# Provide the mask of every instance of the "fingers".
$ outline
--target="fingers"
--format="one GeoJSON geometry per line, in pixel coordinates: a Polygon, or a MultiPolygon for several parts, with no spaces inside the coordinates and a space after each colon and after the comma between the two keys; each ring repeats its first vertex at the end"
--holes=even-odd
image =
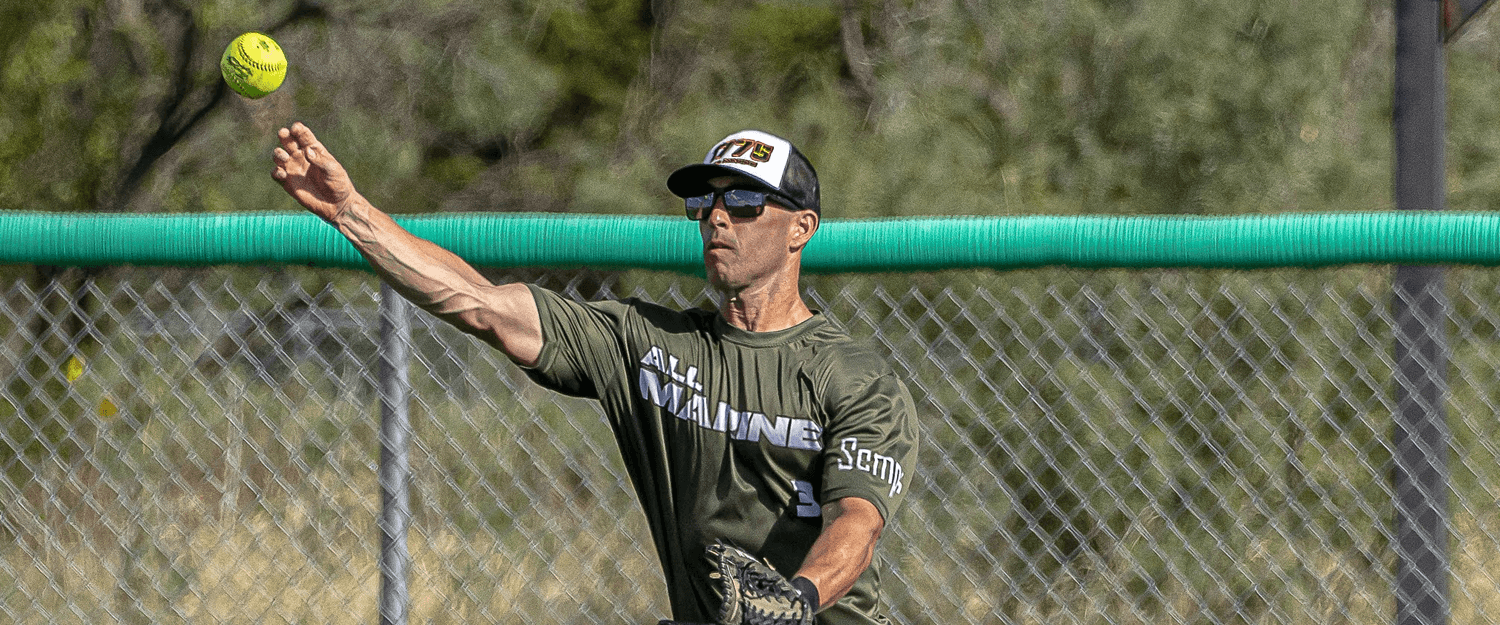
{"type": "Polygon", "coordinates": [[[289,174],[288,169],[302,169],[309,163],[324,165],[318,162],[323,151],[315,136],[309,128],[300,122],[296,122],[289,127],[280,128],[276,134],[281,145],[273,150],[273,160],[278,167],[272,176],[278,180],[285,180],[289,174]]]}
{"type": "Polygon", "coordinates": [[[295,122],[289,129],[289,134],[304,146],[311,145],[317,141],[312,131],[307,126],[300,122],[295,122]]]}
{"type": "Polygon", "coordinates": [[[315,136],[309,128],[300,122],[296,122],[289,127],[280,128],[277,134],[282,147],[288,154],[295,155],[302,151],[310,161],[316,161],[324,151],[315,136]]]}
{"type": "Polygon", "coordinates": [[[308,127],[300,122],[295,122],[289,127],[284,127],[278,130],[278,137],[284,145],[290,144],[306,146],[314,143],[318,140],[308,127]]]}
{"type": "Polygon", "coordinates": [[[273,160],[276,166],[271,175],[277,181],[285,183],[293,176],[308,176],[313,168],[324,174],[340,175],[342,170],[337,161],[329,154],[309,128],[300,122],[295,122],[291,126],[278,129],[277,134],[280,146],[273,150],[273,160]]]}
{"type": "Polygon", "coordinates": [[[288,153],[297,151],[299,147],[293,138],[288,128],[282,128],[278,130],[278,139],[283,149],[288,153]]]}
{"type": "Polygon", "coordinates": [[[304,150],[307,159],[311,162],[317,162],[322,156],[324,150],[311,130],[305,125],[300,122],[295,122],[288,130],[289,137],[304,150]]]}
{"type": "Polygon", "coordinates": [[[288,175],[286,168],[291,158],[290,154],[284,148],[278,147],[273,150],[273,161],[276,165],[272,172],[273,179],[280,181],[285,181],[288,175]]]}

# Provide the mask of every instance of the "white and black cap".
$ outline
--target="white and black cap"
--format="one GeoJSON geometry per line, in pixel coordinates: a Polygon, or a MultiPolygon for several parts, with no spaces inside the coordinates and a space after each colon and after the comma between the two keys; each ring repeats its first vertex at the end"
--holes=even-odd
{"type": "Polygon", "coordinates": [[[677,196],[685,198],[705,195],[711,192],[710,179],[727,175],[745,175],[794,204],[791,208],[812,210],[820,213],[819,190],[816,172],[806,158],[787,140],[758,130],[744,130],[729,135],[710,149],[701,163],[685,166],[672,173],[667,180],[668,189],[677,196]]]}

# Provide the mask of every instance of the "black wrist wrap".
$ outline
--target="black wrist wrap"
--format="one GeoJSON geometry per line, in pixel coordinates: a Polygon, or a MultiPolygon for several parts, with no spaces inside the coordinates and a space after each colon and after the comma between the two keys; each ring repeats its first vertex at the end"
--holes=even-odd
{"type": "Polygon", "coordinates": [[[796,589],[807,602],[813,612],[817,612],[821,605],[818,591],[815,585],[807,578],[798,576],[790,580],[790,585],[796,589]]]}

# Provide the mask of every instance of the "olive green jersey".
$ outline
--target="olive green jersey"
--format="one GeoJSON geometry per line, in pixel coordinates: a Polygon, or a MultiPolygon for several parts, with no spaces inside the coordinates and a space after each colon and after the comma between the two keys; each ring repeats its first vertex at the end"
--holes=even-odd
{"type": "MultiPolygon", "coordinates": [[[[793,328],[763,334],[729,326],[718,313],[704,310],[677,311],[636,300],[578,303],[533,286],[544,342],[538,363],[526,372],[541,385],[569,395],[598,399],[609,421],[649,523],[664,571],[675,620],[711,622],[721,606],[706,546],[721,538],[765,559],[788,578],[797,571],[822,528],[821,504],[851,496],[870,501],[888,521],[906,493],[916,459],[917,435],[913,400],[884,358],[818,314],[793,328]]],[[[843,599],[817,616],[819,624],[883,623],[878,611],[879,574],[872,564],[843,599]]]]}

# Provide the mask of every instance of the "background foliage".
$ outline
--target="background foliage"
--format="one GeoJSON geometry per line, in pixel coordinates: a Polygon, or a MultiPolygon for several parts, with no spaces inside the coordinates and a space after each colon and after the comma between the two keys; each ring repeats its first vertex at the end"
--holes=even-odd
{"type": "MultiPolygon", "coordinates": [[[[792,138],[821,170],[830,216],[1061,213],[1223,213],[1371,209],[1389,207],[1392,16],[1388,1],[1309,3],[1287,0],[783,1],[515,0],[270,1],[40,0],[1,8],[0,208],[69,211],[243,211],[293,208],[266,175],[276,127],[304,119],[346,160],[366,195],[393,212],[542,210],[652,214],[671,210],[662,181],[671,168],[696,159],[712,141],[740,127],[759,127],[792,138]],[[291,75],[281,91],[255,102],[223,89],[215,63],[225,44],[246,29],[267,31],[291,55],[291,75]]],[[[1499,49],[1486,14],[1450,50],[1452,207],[1486,208],[1500,187],[1495,165],[1499,49]]]]}

